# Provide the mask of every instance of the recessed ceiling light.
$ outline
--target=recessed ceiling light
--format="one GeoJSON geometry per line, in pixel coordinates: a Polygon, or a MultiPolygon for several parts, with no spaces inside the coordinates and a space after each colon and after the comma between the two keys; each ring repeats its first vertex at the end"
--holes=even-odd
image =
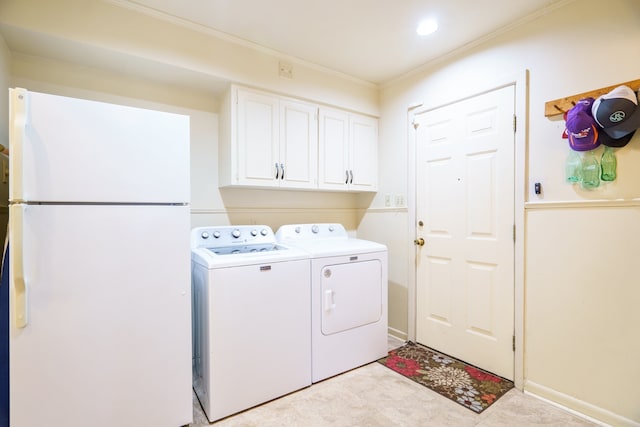
{"type": "Polygon", "coordinates": [[[416,30],[417,34],[421,36],[424,36],[429,35],[433,33],[438,29],[438,25],[436,21],[433,19],[427,19],[420,22],[416,30]]]}

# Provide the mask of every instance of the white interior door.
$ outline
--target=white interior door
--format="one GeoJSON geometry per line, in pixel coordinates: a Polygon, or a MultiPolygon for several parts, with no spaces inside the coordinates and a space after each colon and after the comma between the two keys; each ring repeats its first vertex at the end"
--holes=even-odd
{"type": "Polygon", "coordinates": [[[512,342],[514,327],[514,86],[509,86],[416,115],[416,237],[424,239],[424,246],[417,246],[416,341],[509,379],[514,377],[514,358],[512,342]]]}

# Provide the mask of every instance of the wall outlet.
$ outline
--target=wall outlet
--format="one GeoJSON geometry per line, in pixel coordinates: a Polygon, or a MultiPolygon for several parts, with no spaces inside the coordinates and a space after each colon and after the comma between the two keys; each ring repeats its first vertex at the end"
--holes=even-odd
{"type": "Polygon", "coordinates": [[[405,203],[405,201],[404,194],[397,194],[395,197],[395,206],[398,207],[404,207],[405,203]]]}
{"type": "Polygon", "coordinates": [[[292,64],[283,62],[279,62],[279,76],[282,77],[290,79],[294,78],[293,77],[293,68],[292,64]]]}

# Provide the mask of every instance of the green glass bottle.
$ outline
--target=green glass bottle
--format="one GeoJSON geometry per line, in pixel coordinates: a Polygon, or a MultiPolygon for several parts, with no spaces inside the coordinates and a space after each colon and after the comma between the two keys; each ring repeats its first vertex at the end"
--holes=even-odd
{"type": "Polygon", "coordinates": [[[568,183],[579,183],[582,179],[582,160],[578,152],[571,149],[565,163],[565,178],[568,183]]]}
{"type": "Polygon", "coordinates": [[[595,158],[594,150],[586,152],[582,160],[582,179],[581,184],[582,188],[589,189],[593,189],[598,187],[600,183],[600,166],[596,157],[595,158]]]}
{"type": "Polygon", "coordinates": [[[614,150],[606,145],[600,161],[601,169],[601,181],[614,181],[616,178],[616,172],[617,162],[614,150]]]}

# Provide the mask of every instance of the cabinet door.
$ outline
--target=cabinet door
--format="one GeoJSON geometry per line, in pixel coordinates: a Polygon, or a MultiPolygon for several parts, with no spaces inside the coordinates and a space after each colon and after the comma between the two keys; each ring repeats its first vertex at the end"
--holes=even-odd
{"type": "Polygon", "coordinates": [[[350,115],[350,141],[349,148],[350,170],[353,175],[350,181],[350,189],[357,191],[377,191],[378,161],[378,142],[377,120],[371,117],[356,115],[350,115]]]}
{"type": "Polygon", "coordinates": [[[326,108],[321,108],[319,112],[319,181],[318,188],[323,189],[346,190],[348,187],[348,178],[347,174],[349,169],[348,156],[349,115],[345,112],[326,108]]]}
{"type": "Polygon", "coordinates": [[[280,186],[288,188],[317,188],[317,173],[318,169],[317,162],[318,133],[317,122],[317,107],[311,104],[285,99],[280,99],[280,146],[279,150],[280,168],[280,186]]]}
{"type": "Polygon", "coordinates": [[[237,147],[238,159],[237,172],[238,176],[237,183],[241,185],[264,186],[279,186],[276,177],[276,164],[279,164],[279,103],[277,97],[255,92],[238,89],[237,97],[237,147]]]}

